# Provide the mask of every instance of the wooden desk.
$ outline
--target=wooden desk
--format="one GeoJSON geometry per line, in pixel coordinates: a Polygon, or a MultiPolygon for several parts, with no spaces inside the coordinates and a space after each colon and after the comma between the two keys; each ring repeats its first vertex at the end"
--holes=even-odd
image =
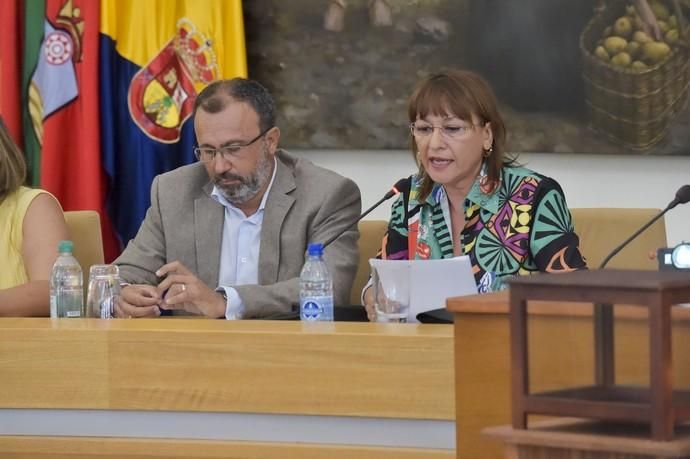
{"type": "MultiPolygon", "coordinates": [[[[447,306],[455,315],[455,346],[457,457],[464,459],[496,459],[505,457],[500,445],[481,437],[482,428],[511,423],[510,346],[507,291],[493,294],[453,298],[447,300],[447,306]]],[[[531,388],[536,391],[557,390],[576,384],[587,385],[593,383],[594,365],[592,317],[592,307],[577,303],[530,302],[528,309],[531,388]]],[[[617,306],[615,310],[616,324],[615,342],[616,382],[623,384],[648,385],[649,357],[647,311],[643,308],[632,306],[617,306]]],[[[674,386],[690,388],[690,361],[685,350],[690,339],[690,308],[673,308],[672,313],[672,348],[679,350],[673,356],[674,386]]]]}
{"type": "Polygon", "coordinates": [[[452,329],[447,325],[340,323],[304,324],[300,322],[194,320],[0,319],[0,458],[67,458],[88,452],[93,457],[148,457],[307,458],[328,456],[334,458],[454,458],[453,344],[452,329]]]}

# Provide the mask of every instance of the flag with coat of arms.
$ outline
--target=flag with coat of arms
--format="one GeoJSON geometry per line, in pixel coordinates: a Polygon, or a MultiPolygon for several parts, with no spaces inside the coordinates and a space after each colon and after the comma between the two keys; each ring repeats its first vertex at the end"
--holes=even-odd
{"type": "Polygon", "coordinates": [[[94,209],[100,212],[107,260],[113,259],[125,243],[135,235],[150,203],[149,190],[154,176],[193,161],[194,132],[190,118],[196,95],[212,80],[247,75],[241,0],[5,0],[8,14],[0,15],[0,78],[10,84],[0,88],[0,113],[6,120],[15,140],[24,148],[30,172],[30,183],[50,191],[59,199],[65,210],[94,209]]]}

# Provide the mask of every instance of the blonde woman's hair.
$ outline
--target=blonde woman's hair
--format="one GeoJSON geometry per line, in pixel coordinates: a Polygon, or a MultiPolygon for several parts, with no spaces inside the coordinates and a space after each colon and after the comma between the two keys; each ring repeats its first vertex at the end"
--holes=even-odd
{"type": "Polygon", "coordinates": [[[12,139],[1,116],[0,118],[0,203],[2,203],[7,196],[16,190],[24,183],[26,176],[26,164],[24,156],[19,148],[12,139]]]}

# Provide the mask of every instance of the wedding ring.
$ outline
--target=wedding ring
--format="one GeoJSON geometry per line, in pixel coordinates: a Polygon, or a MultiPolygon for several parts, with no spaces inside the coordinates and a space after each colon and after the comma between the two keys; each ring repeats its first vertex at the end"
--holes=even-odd
{"type": "Polygon", "coordinates": [[[186,291],[186,286],[185,284],[181,284],[181,289],[183,292],[186,291]]]}

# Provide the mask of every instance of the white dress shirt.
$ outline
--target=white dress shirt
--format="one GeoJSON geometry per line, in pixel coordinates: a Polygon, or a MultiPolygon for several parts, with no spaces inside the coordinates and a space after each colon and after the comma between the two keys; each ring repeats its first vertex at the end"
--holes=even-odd
{"type": "Polygon", "coordinates": [[[245,305],[233,285],[258,284],[259,257],[261,233],[265,205],[275,177],[277,166],[274,159],[274,168],[270,183],[262,198],[258,209],[252,216],[246,216],[243,211],[234,206],[226,200],[215,185],[210,196],[224,206],[224,220],[222,236],[218,286],[217,291],[223,290],[227,297],[225,317],[229,320],[241,319],[245,305]]]}

